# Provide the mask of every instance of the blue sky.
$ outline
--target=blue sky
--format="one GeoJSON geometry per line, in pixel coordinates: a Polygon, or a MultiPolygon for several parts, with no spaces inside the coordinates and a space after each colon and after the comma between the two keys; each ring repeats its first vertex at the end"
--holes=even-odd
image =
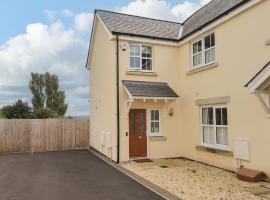
{"type": "Polygon", "coordinates": [[[69,105],[68,115],[89,115],[88,107],[89,93],[89,82],[88,73],[84,68],[88,47],[93,16],[93,12],[95,8],[109,10],[150,17],[176,21],[182,21],[200,7],[206,4],[210,0],[133,0],[62,0],[2,0],[0,7],[0,25],[1,29],[0,40],[0,106],[13,103],[17,99],[22,99],[31,102],[31,96],[27,88],[31,71],[42,73],[46,71],[57,74],[60,79],[60,87],[66,91],[67,101],[69,105]]]}

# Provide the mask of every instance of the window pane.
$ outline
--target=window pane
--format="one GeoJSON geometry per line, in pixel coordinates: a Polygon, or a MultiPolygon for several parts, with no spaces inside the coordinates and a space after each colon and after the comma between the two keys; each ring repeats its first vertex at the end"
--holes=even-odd
{"type": "Polygon", "coordinates": [[[159,111],[157,109],[155,112],[155,120],[159,121],[159,111]]]}
{"type": "Polygon", "coordinates": [[[197,66],[201,64],[202,64],[202,53],[198,54],[193,56],[193,66],[197,66]]]}
{"type": "Polygon", "coordinates": [[[139,69],[140,67],[140,58],[136,57],[130,57],[130,68],[135,69],[139,69]]]}
{"type": "Polygon", "coordinates": [[[226,145],[228,145],[228,128],[226,127],[217,127],[216,130],[216,140],[217,144],[226,145]]]}
{"type": "Polygon", "coordinates": [[[151,112],[151,121],[154,120],[155,116],[153,115],[155,115],[155,111],[153,110],[149,111],[151,112]]]}
{"type": "Polygon", "coordinates": [[[198,52],[201,52],[202,50],[202,41],[199,41],[198,44],[198,52]]]}
{"type": "Polygon", "coordinates": [[[147,56],[148,58],[152,58],[152,48],[151,47],[147,47],[147,56]]]}
{"type": "Polygon", "coordinates": [[[139,116],[139,120],[140,126],[139,124],[140,130],[140,134],[143,135],[145,134],[145,124],[144,113],[140,113],[139,116]]]}
{"type": "Polygon", "coordinates": [[[142,57],[147,57],[147,47],[142,47],[142,57]]]}
{"type": "Polygon", "coordinates": [[[206,108],[202,108],[202,124],[207,124],[208,120],[207,121],[208,117],[207,115],[208,113],[208,109],[206,108]]]}
{"type": "Polygon", "coordinates": [[[213,108],[209,107],[211,108],[203,108],[202,111],[202,123],[206,125],[212,125],[214,124],[213,113],[213,108]]]}
{"type": "Polygon", "coordinates": [[[155,122],[151,122],[151,132],[154,133],[155,131],[155,122]]]}
{"type": "Polygon", "coordinates": [[[197,43],[194,43],[193,46],[193,54],[199,53],[198,52],[198,47],[197,43]]]}
{"type": "Polygon", "coordinates": [[[205,40],[205,49],[207,49],[211,47],[211,35],[210,35],[206,37],[205,36],[204,42],[205,40]]]}
{"type": "Polygon", "coordinates": [[[158,133],[159,133],[159,122],[154,122],[155,126],[155,130],[154,128],[155,131],[153,132],[158,133]]]}
{"type": "Polygon", "coordinates": [[[213,34],[215,33],[211,34],[211,47],[215,46],[215,34],[213,34]]]}
{"type": "Polygon", "coordinates": [[[206,50],[205,53],[205,63],[208,64],[206,63],[210,63],[214,61],[215,61],[215,48],[211,48],[213,49],[206,50]]]}
{"type": "Polygon", "coordinates": [[[227,108],[222,108],[222,125],[228,125],[227,114],[227,108]]]}
{"type": "Polygon", "coordinates": [[[150,62],[153,62],[149,59],[142,59],[142,70],[152,70],[152,63],[150,62]]]}
{"type": "Polygon", "coordinates": [[[132,129],[131,127],[132,133],[130,134],[136,135],[136,116],[135,118],[136,113],[134,112],[132,112],[131,117],[131,125],[132,129]]]}
{"type": "Polygon", "coordinates": [[[221,108],[217,108],[216,111],[216,125],[222,125],[221,120],[222,122],[221,115],[221,108]]]}
{"type": "Polygon", "coordinates": [[[213,144],[215,143],[214,139],[215,141],[214,136],[214,127],[212,127],[204,126],[203,129],[203,143],[208,144],[213,144]]]}
{"type": "Polygon", "coordinates": [[[130,56],[140,56],[140,46],[138,45],[130,45],[130,56]]]}
{"type": "Polygon", "coordinates": [[[142,57],[149,58],[151,58],[151,47],[148,47],[142,46],[142,57]]]}
{"type": "Polygon", "coordinates": [[[208,124],[213,125],[214,123],[213,109],[214,108],[208,108],[208,124]]]}

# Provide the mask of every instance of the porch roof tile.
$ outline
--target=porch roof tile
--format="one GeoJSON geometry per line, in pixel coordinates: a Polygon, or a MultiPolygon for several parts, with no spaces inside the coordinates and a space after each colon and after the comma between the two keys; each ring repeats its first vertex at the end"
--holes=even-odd
{"type": "Polygon", "coordinates": [[[122,82],[130,94],[134,97],[138,97],[155,98],[178,98],[179,96],[173,89],[169,87],[167,83],[161,82],[155,82],[139,81],[123,80],[122,82]]]}

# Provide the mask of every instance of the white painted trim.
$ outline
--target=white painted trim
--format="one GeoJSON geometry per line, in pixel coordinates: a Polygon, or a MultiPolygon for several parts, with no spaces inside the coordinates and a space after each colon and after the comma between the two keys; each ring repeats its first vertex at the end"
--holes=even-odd
{"type": "Polygon", "coordinates": [[[254,93],[258,88],[266,79],[270,77],[270,63],[262,72],[257,75],[257,76],[252,82],[248,84],[249,93],[254,93]]]}
{"type": "Polygon", "coordinates": [[[153,47],[150,45],[139,43],[129,43],[129,54],[128,71],[131,72],[138,72],[153,73],[154,71],[154,61],[153,57],[154,57],[153,47]],[[140,58],[140,68],[136,68],[132,69],[130,66],[130,57],[140,58]],[[140,56],[130,56],[130,46],[132,45],[141,47],[140,48],[140,56]],[[146,59],[151,60],[151,70],[143,70],[142,67],[142,59],[146,59]],[[151,58],[142,57],[142,46],[147,47],[151,49],[151,58]]]}
{"type": "Polygon", "coordinates": [[[180,98],[178,98],[174,97],[176,98],[172,97],[136,97],[138,96],[132,98],[134,99],[149,100],[156,100],[154,101],[161,100],[176,100],[180,98]]]}
{"type": "Polygon", "coordinates": [[[178,36],[178,39],[180,39],[182,35],[183,31],[183,26],[181,25],[178,36]]]}
{"type": "MultiPolygon", "coordinates": [[[[161,126],[161,110],[159,109],[153,108],[149,108],[151,109],[147,109],[149,118],[148,123],[147,121],[149,129],[147,134],[149,137],[152,136],[164,136],[162,135],[161,126]],[[159,111],[159,122],[158,120],[159,124],[159,133],[151,133],[151,112],[152,110],[156,111],[155,110],[159,111]]],[[[152,120],[155,121],[157,120],[152,120]]]]}
{"type": "Polygon", "coordinates": [[[198,31],[190,36],[186,38],[177,45],[181,46],[187,43],[191,40],[210,30],[227,21],[239,14],[246,10],[247,9],[265,0],[253,0],[249,2],[234,10],[228,14],[229,15],[224,16],[218,20],[203,28],[199,31],[198,31]]]}
{"type": "Polygon", "coordinates": [[[119,35],[119,40],[127,41],[129,42],[140,43],[144,43],[155,44],[167,46],[173,46],[177,47],[178,46],[178,42],[168,41],[156,39],[152,39],[146,38],[135,36],[127,36],[119,35]]]}
{"type": "Polygon", "coordinates": [[[226,108],[227,110],[227,123],[228,121],[229,123],[228,114],[228,106],[225,104],[222,104],[218,105],[212,105],[200,106],[200,131],[201,129],[200,140],[201,146],[218,149],[223,150],[229,150],[229,124],[228,122],[228,125],[216,125],[216,116],[215,109],[218,108],[226,108]],[[212,144],[207,144],[203,142],[203,131],[202,114],[202,109],[204,108],[213,108],[213,116],[214,124],[212,125],[206,125],[204,126],[214,127],[215,132],[214,136],[215,144],[211,145],[212,144]],[[228,132],[228,145],[224,145],[218,144],[216,142],[216,127],[226,127],[228,132]]]}
{"type": "Polygon", "coordinates": [[[92,69],[90,68],[92,67],[87,64],[90,62],[92,55],[93,43],[95,35],[96,29],[96,25],[97,19],[95,14],[94,16],[93,25],[91,38],[90,41],[88,56],[86,65],[88,70],[92,69]]]}
{"type": "Polygon", "coordinates": [[[215,38],[216,41],[216,39],[216,37],[215,32],[214,32],[210,33],[202,37],[191,44],[191,61],[192,65],[191,66],[191,70],[194,70],[205,67],[206,66],[213,64],[216,62],[216,43],[217,42],[215,41],[215,46],[213,46],[207,49],[205,49],[205,38],[212,35],[213,33],[215,38]],[[206,64],[205,57],[206,51],[211,50],[214,49],[215,51],[215,60],[211,62],[207,63],[206,64]],[[201,40],[202,48],[201,52],[193,54],[193,45],[196,43],[200,42],[201,40]],[[193,57],[197,55],[200,55],[198,54],[202,54],[202,63],[198,65],[194,66],[193,63],[193,57]]]}

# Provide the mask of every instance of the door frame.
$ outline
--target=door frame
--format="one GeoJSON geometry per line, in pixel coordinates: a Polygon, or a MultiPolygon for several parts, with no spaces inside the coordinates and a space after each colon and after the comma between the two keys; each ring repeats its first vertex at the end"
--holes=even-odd
{"type": "MultiPolygon", "coordinates": [[[[143,108],[131,108],[129,112],[130,114],[130,111],[135,110],[145,110],[146,114],[146,120],[145,118],[146,124],[146,157],[144,157],[142,158],[144,158],[148,158],[149,156],[149,133],[148,135],[149,127],[149,123],[148,119],[149,115],[149,109],[143,108]]],[[[130,131],[128,131],[129,135],[128,133],[128,143],[130,146],[130,131]]],[[[130,124],[129,120],[130,120],[128,116],[128,130],[130,130],[130,124]]],[[[136,157],[132,158],[131,156],[130,158],[130,152],[129,155],[129,160],[133,160],[136,159],[136,157]]],[[[137,157],[141,159],[142,157],[137,157]]],[[[128,149],[129,151],[129,148],[128,149]]]]}

